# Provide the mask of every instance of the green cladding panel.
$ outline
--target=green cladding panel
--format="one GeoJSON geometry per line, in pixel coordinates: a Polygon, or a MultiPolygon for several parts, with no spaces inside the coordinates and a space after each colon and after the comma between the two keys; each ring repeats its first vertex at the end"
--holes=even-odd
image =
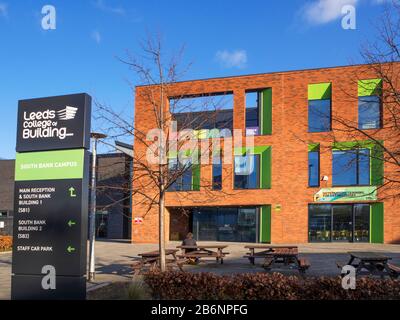
{"type": "Polygon", "coordinates": [[[37,152],[17,153],[16,157],[15,172],[15,181],[32,181],[47,180],[70,179],[82,179],[84,170],[84,161],[85,153],[84,149],[74,149],[70,150],[37,152]]]}
{"type": "Polygon", "coordinates": [[[272,165],[271,152],[271,146],[261,153],[261,171],[260,169],[261,182],[260,184],[262,189],[270,189],[271,187],[271,169],[272,165]]]}
{"type": "Polygon", "coordinates": [[[262,243],[271,243],[271,205],[266,205],[261,207],[260,218],[260,224],[259,241],[262,243]]]}
{"type": "Polygon", "coordinates": [[[371,232],[370,241],[372,243],[384,243],[384,204],[382,203],[375,203],[371,205],[370,230],[370,234],[371,232]]]}
{"type": "Polygon", "coordinates": [[[308,144],[308,151],[311,152],[318,152],[320,149],[320,144],[318,143],[312,143],[308,144]]]}
{"type": "Polygon", "coordinates": [[[192,165],[192,190],[195,191],[199,191],[200,189],[200,166],[199,164],[196,164],[192,165]]]}
{"type": "Polygon", "coordinates": [[[308,100],[315,100],[330,99],[331,97],[331,87],[332,89],[331,83],[320,83],[316,84],[309,84],[308,87],[308,100]]]}
{"type": "Polygon", "coordinates": [[[262,98],[262,103],[261,122],[261,134],[264,135],[271,135],[272,133],[272,89],[270,89],[272,88],[266,89],[261,92],[262,98]]]}
{"type": "Polygon", "coordinates": [[[381,94],[382,86],[382,79],[368,79],[366,80],[359,80],[358,83],[358,96],[366,96],[379,95],[381,94]]]}

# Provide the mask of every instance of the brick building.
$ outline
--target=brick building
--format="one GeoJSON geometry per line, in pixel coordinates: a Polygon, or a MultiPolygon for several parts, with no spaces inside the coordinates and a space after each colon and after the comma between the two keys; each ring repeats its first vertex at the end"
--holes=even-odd
{"type": "MultiPolygon", "coordinates": [[[[187,105],[201,104],[201,100],[209,97],[226,99],[222,115],[212,124],[204,122],[204,127],[196,131],[200,139],[209,136],[213,129],[241,129],[244,136],[254,136],[254,147],[249,150],[234,148],[234,163],[211,164],[198,166],[178,182],[182,184],[171,189],[166,198],[166,233],[170,240],[179,240],[190,230],[200,240],[278,243],[299,243],[329,241],[386,243],[400,243],[400,210],[398,200],[387,199],[393,190],[380,188],[386,175],[392,174],[397,169],[383,160],[381,142],[390,149],[394,146],[387,129],[388,114],[380,99],[381,89],[385,84],[368,65],[351,66],[283,72],[180,82],[168,86],[168,96],[165,101],[170,107],[171,119],[178,120],[192,113],[192,119],[213,111],[208,109],[172,110],[171,106],[178,100],[187,100],[187,105]],[[356,130],[349,130],[347,124],[352,124],[368,133],[374,139],[370,139],[356,130]],[[253,168],[246,175],[246,169],[250,163],[253,168]],[[340,117],[344,122],[334,121],[340,117]],[[200,181],[210,182],[203,185],[200,181]]],[[[133,197],[133,216],[145,218],[142,223],[132,225],[132,242],[158,242],[158,217],[156,207],[150,210],[140,193],[133,197]]],[[[151,90],[157,96],[157,86],[137,86],[135,102],[135,127],[143,133],[157,127],[154,114],[146,98],[151,90]]],[[[146,153],[145,144],[135,140],[135,154],[140,157],[146,153]]],[[[400,74],[400,65],[391,65],[393,74],[400,74]]],[[[135,183],[148,186],[146,177],[135,183]]],[[[146,192],[152,193],[151,183],[146,192]]],[[[221,153],[225,145],[221,142],[221,153]]]]}

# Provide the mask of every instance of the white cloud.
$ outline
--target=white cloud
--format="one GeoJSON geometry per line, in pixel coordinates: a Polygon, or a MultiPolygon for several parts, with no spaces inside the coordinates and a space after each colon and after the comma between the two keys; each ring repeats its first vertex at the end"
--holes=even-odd
{"type": "Polygon", "coordinates": [[[99,31],[96,30],[92,32],[91,36],[94,41],[98,44],[100,44],[101,40],[102,40],[101,35],[99,31]]]}
{"type": "Polygon", "coordinates": [[[0,16],[7,17],[8,13],[8,7],[6,3],[2,2],[0,2],[0,16]]]}
{"type": "Polygon", "coordinates": [[[356,6],[359,0],[315,0],[307,4],[301,9],[303,17],[308,23],[313,24],[324,24],[335,20],[342,17],[342,10],[343,6],[348,5],[356,6]]]}
{"type": "Polygon", "coordinates": [[[99,9],[105,12],[108,12],[120,15],[125,15],[126,12],[124,8],[120,7],[116,7],[108,6],[105,2],[104,0],[98,0],[95,2],[95,6],[99,9]]]}
{"type": "Polygon", "coordinates": [[[228,68],[243,68],[246,66],[247,60],[247,52],[244,50],[236,50],[232,51],[224,50],[220,50],[215,54],[216,59],[223,67],[228,68]]]}

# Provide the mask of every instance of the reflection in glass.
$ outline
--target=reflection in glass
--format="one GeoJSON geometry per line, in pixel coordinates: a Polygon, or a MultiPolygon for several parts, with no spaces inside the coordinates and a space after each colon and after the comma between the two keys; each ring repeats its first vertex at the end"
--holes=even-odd
{"type": "Polygon", "coordinates": [[[309,132],[325,132],[331,130],[331,99],[325,99],[323,100],[309,100],[308,113],[308,128],[309,132]]]}
{"type": "Polygon", "coordinates": [[[331,205],[309,205],[309,242],[322,242],[331,241],[331,205]]]}
{"type": "Polygon", "coordinates": [[[358,119],[359,129],[376,129],[381,127],[381,105],[379,96],[374,95],[372,96],[367,96],[359,97],[358,102],[358,119]]]}
{"type": "Polygon", "coordinates": [[[357,242],[369,242],[369,238],[370,218],[370,205],[366,204],[355,204],[354,207],[355,222],[354,231],[354,241],[357,242]]]}
{"type": "Polygon", "coordinates": [[[196,240],[205,241],[216,241],[239,242],[257,242],[257,233],[258,221],[257,217],[258,213],[258,208],[201,208],[193,210],[193,224],[192,228],[196,240]]]}
{"type": "Polygon", "coordinates": [[[333,205],[332,208],[333,220],[332,237],[332,241],[342,241],[351,242],[353,237],[353,220],[352,205],[333,205]]]}

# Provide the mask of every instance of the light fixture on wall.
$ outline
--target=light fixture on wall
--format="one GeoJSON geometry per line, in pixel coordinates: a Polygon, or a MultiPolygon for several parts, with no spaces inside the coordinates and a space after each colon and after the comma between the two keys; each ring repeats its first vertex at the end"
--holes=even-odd
{"type": "Polygon", "coordinates": [[[327,176],[322,176],[321,179],[321,181],[328,181],[329,179],[329,177],[327,176]]]}

